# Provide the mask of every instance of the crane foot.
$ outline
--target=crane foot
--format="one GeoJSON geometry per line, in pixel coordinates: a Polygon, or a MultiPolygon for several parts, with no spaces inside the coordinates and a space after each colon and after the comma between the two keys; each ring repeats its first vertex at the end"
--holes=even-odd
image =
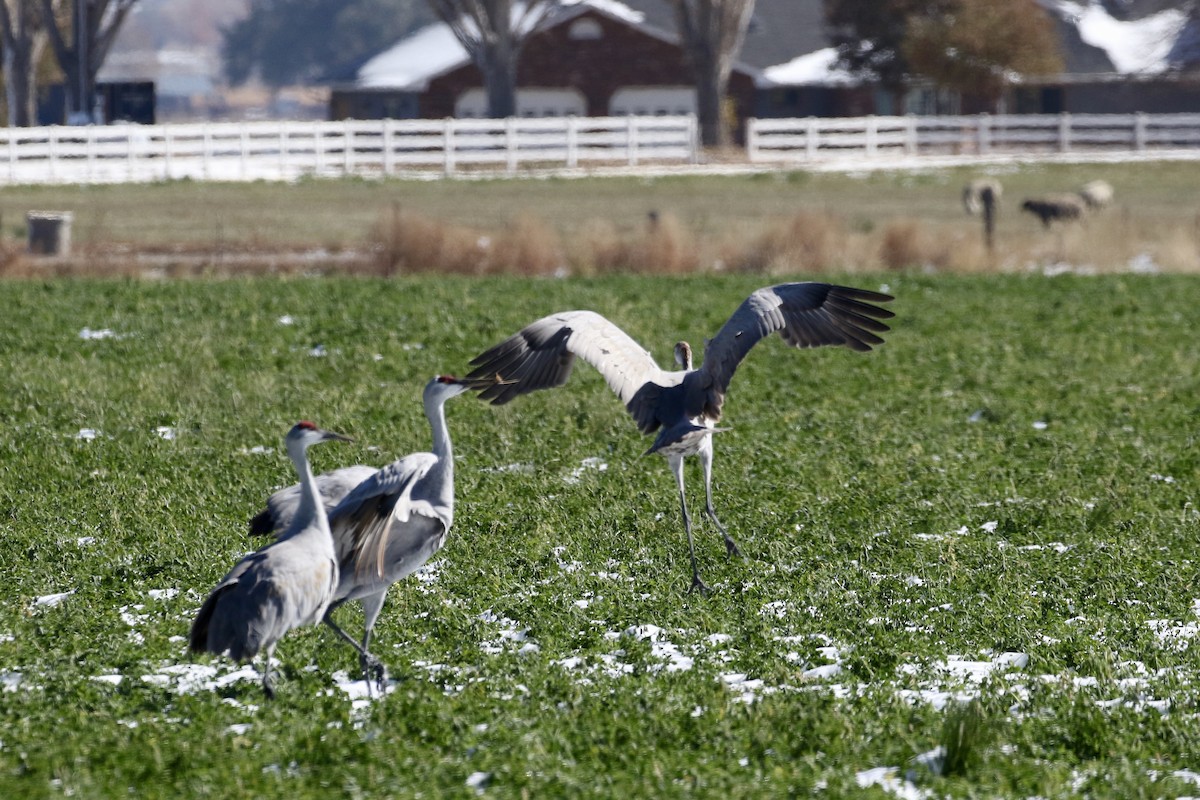
{"type": "Polygon", "coordinates": [[[371,695],[373,686],[378,689],[381,695],[385,693],[388,680],[388,670],[381,660],[367,653],[359,658],[364,680],[367,685],[369,695],[371,695]]]}

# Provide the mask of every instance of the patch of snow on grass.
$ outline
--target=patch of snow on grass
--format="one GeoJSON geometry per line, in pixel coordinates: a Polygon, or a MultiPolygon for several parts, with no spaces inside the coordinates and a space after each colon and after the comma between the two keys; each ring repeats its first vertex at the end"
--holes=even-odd
{"type": "Polygon", "coordinates": [[[67,598],[75,593],[75,590],[68,591],[54,594],[50,594],[38,597],[34,601],[34,606],[48,608],[57,606],[64,602],[67,598]]]}
{"type": "Polygon", "coordinates": [[[249,664],[234,668],[203,664],[168,664],[161,667],[158,672],[142,675],[140,680],[153,686],[164,688],[176,694],[193,694],[203,691],[215,691],[240,681],[260,682],[261,677],[255,668],[249,664]]]}
{"type": "Polygon", "coordinates": [[[88,327],[84,327],[79,333],[79,338],[83,340],[96,341],[107,339],[121,339],[126,337],[122,334],[118,334],[112,330],[107,328],[99,329],[92,329],[88,327]]]}
{"type": "Polygon", "coordinates": [[[1162,646],[1175,651],[1181,652],[1187,649],[1191,640],[1200,634],[1200,623],[1194,622],[1180,622],[1164,619],[1147,619],[1147,624],[1155,634],[1162,646]]]}
{"type": "Polygon", "coordinates": [[[906,778],[899,777],[897,767],[878,767],[857,773],[855,777],[857,785],[861,788],[869,788],[875,785],[887,792],[905,800],[920,800],[931,796],[930,792],[919,787],[906,778]]]}
{"type": "Polygon", "coordinates": [[[564,477],[563,482],[571,485],[578,484],[586,472],[591,471],[607,471],[608,465],[601,457],[587,457],[581,462],[581,466],[573,470],[570,475],[564,477]]]}

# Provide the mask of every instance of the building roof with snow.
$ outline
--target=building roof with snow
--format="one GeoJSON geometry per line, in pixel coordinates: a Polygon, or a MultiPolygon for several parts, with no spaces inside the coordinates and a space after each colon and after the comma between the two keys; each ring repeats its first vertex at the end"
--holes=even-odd
{"type": "MultiPolygon", "coordinates": [[[[357,72],[356,86],[366,89],[389,89],[419,92],[427,88],[430,80],[467,64],[471,59],[446,23],[436,22],[417,31],[363,64],[357,72]]],[[[563,0],[560,5],[539,22],[538,28],[543,29],[565,23],[589,10],[633,26],[665,40],[676,41],[673,29],[664,29],[647,22],[644,13],[619,0],[563,0]]],[[[519,8],[514,10],[514,15],[521,12],[519,8]]]]}
{"type": "MultiPolygon", "coordinates": [[[[1156,75],[1177,67],[1193,53],[1200,54],[1200,26],[1190,25],[1185,0],[1037,0],[1054,19],[1065,62],[1064,74],[1050,80],[1061,82],[1156,75]]],[[[822,0],[757,0],[736,69],[751,76],[758,87],[838,87],[862,83],[860,78],[839,68],[824,19],[822,0]]],[[[361,89],[423,92],[431,81],[469,64],[470,58],[447,25],[437,23],[421,29],[367,61],[358,71],[354,86],[361,89]]],[[[538,24],[541,30],[562,24],[590,10],[675,46],[679,43],[674,12],[668,0],[567,0],[538,24]]]]}

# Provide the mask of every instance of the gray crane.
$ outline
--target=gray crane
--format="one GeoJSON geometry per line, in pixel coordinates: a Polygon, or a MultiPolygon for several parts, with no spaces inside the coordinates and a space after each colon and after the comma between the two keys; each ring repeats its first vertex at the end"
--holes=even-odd
{"type": "Polygon", "coordinates": [[[314,624],[323,618],[335,598],[338,581],[338,563],[325,507],[317,500],[317,487],[306,455],[309,445],[331,440],[350,441],[347,437],[317,428],[312,422],[300,421],[286,434],[286,448],[300,479],[297,504],[289,523],[279,539],[238,562],[207,598],[195,618],[190,633],[191,652],[227,653],[238,663],[253,659],[262,651],[265,655],[262,683],[267,698],[275,697],[271,676],[271,658],[278,641],[293,628],[314,624]]]}
{"type": "Polygon", "coordinates": [[[675,345],[675,359],[681,371],[663,371],[645,349],[609,320],[592,311],[567,311],[543,317],[472,360],[470,378],[502,374],[507,381],[484,388],[479,397],[500,406],[527,392],[563,385],[568,380],[576,355],[595,367],[622,401],[644,435],[659,431],[647,453],[658,453],[666,457],[676,481],[691,561],[693,590],[709,591],[697,569],[691,523],[684,492],[683,457],[696,454],[702,464],[706,495],[706,513],[723,536],[729,556],[741,554],[738,545],[714,513],[711,484],[712,438],[733,372],[755,343],[777,330],[787,344],[800,348],[840,345],[864,352],[884,342],[878,334],[890,329],[880,320],[894,317],[892,312],[872,304],[893,300],[888,294],[822,283],[806,282],[781,284],[753,291],[706,345],[703,365],[693,369],[690,345],[683,341],[675,345]]]}
{"type": "MultiPolygon", "coordinates": [[[[442,547],[453,522],[454,488],[452,447],[444,410],[444,402],[471,389],[480,390],[497,384],[496,378],[464,379],[443,375],[430,380],[423,392],[424,409],[432,430],[433,452],[413,453],[379,469],[358,465],[327,472],[315,480],[328,512],[340,575],[334,599],[322,621],[357,650],[369,692],[374,679],[382,691],[387,679],[386,667],[369,651],[370,637],[390,585],[417,570],[442,547]],[[361,645],[335,623],[331,612],[351,600],[361,601],[364,612],[364,632],[361,645]]],[[[296,512],[302,492],[300,485],[278,490],[268,501],[267,508],[251,521],[251,533],[269,533],[287,528],[296,512]]]]}

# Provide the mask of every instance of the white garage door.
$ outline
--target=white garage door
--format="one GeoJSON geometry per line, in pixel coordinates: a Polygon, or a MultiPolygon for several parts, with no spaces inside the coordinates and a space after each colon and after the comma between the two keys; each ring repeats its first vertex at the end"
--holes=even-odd
{"type": "MultiPolygon", "coordinates": [[[[545,117],[584,116],[586,111],[585,99],[581,93],[573,89],[547,88],[524,88],[517,91],[517,115],[523,117],[545,117]]],[[[487,103],[486,94],[482,88],[469,89],[458,97],[455,107],[455,116],[459,118],[487,118],[487,103]]]]}
{"type": "Polygon", "coordinates": [[[678,115],[695,113],[696,107],[695,88],[690,86],[663,86],[659,87],[626,87],[615,92],[610,102],[610,114],[614,116],[637,115],[678,115]]]}

